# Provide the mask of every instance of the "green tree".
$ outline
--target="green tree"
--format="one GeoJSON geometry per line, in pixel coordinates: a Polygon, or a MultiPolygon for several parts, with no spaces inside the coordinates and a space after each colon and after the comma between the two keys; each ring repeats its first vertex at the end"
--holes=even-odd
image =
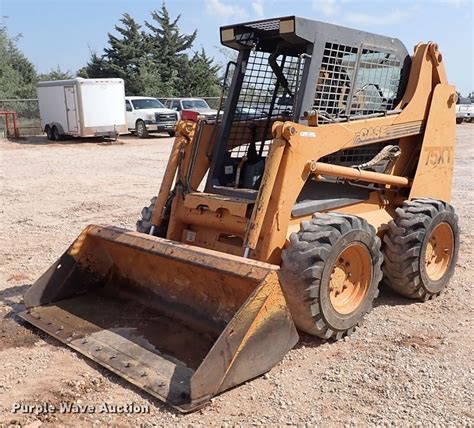
{"type": "Polygon", "coordinates": [[[178,74],[177,70],[173,70],[167,81],[163,80],[159,69],[154,62],[149,59],[144,59],[140,65],[139,78],[143,86],[143,90],[140,95],[156,97],[170,97],[176,94],[174,83],[178,80],[178,74]]]}
{"type": "Polygon", "coordinates": [[[196,29],[190,35],[181,34],[178,24],[180,18],[180,14],[174,19],[171,18],[164,2],[160,10],[151,12],[151,21],[145,21],[145,25],[148,30],[145,39],[147,55],[154,65],[159,76],[161,84],[166,89],[170,89],[170,93],[158,94],[164,96],[182,94],[185,86],[183,79],[187,77],[186,74],[189,68],[189,59],[186,53],[192,46],[198,33],[196,29]]]}
{"type": "Polygon", "coordinates": [[[58,65],[55,69],[51,69],[48,73],[45,73],[38,75],[38,79],[41,81],[65,80],[66,80],[74,78],[74,76],[71,72],[70,70],[63,71],[58,65]]]}
{"type": "Polygon", "coordinates": [[[158,97],[189,95],[211,96],[218,95],[220,86],[219,73],[220,66],[214,63],[213,59],[207,56],[204,50],[190,55],[191,50],[197,34],[196,30],[189,34],[183,34],[178,26],[180,15],[172,19],[164,2],[161,9],[151,12],[151,20],[145,21],[144,30],[129,14],[124,14],[120,20],[120,25],[115,26],[115,34],[108,34],[108,44],[102,55],[92,52],[88,64],[77,72],[79,76],[89,78],[116,77],[125,79],[126,92],[129,95],[145,95],[158,97]]]}
{"type": "Polygon", "coordinates": [[[120,20],[122,26],[116,24],[115,29],[118,35],[108,33],[108,47],[104,49],[104,53],[101,57],[95,52],[91,52],[91,58],[87,65],[78,72],[78,76],[93,78],[110,77],[123,78],[125,82],[127,95],[136,95],[142,93],[144,88],[140,78],[140,65],[144,55],[144,35],[141,31],[141,27],[129,14],[125,13],[120,20]]]}
{"type": "Polygon", "coordinates": [[[109,70],[109,66],[107,60],[103,56],[99,56],[95,51],[91,51],[91,57],[89,61],[86,66],[80,69],[77,73],[78,77],[89,78],[99,78],[112,77],[109,70]]]}
{"type": "Polygon", "coordinates": [[[110,33],[108,35],[110,48],[104,49],[107,60],[107,66],[114,77],[120,77],[125,80],[127,93],[137,95],[144,90],[143,85],[139,78],[140,70],[140,65],[145,52],[144,40],[144,36],[141,30],[141,26],[126,12],[120,20],[123,26],[115,26],[115,30],[120,34],[119,38],[110,33]]]}
{"type": "Polygon", "coordinates": [[[190,96],[202,96],[211,97],[220,95],[222,82],[218,75],[220,69],[220,65],[215,65],[212,58],[208,57],[204,49],[199,52],[196,52],[189,63],[189,74],[184,79],[183,85],[187,85],[182,88],[187,90],[184,92],[190,96]]]}
{"type": "Polygon", "coordinates": [[[31,98],[35,96],[36,92],[36,87],[37,77],[35,67],[23,54],[19,49],[17,45],[20,35],[13,38],[9,37],[7,30],[5,26],[0,26],[0,99],[19,98],[31,98]]]}

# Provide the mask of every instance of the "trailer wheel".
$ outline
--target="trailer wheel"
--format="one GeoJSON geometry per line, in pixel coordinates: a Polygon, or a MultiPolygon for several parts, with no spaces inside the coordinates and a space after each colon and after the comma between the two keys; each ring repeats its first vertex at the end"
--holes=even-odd
{"type": "MultiPolygon", "coordinates": [[[[142,215],[141,219],[137,221],[136,226],[136,230],[141,233],[150,234],[151,226],[152,226],[151,221],[152,214],[157,201],[157,197],[153,197],[150,202],[150,206],[145,206],[142,210],[142,215]]],[[[160,226],[160,227],[156,228],[153,235],[164,238],[166,237],[168,222],[164,220],[160,226]]]]}
{"type": "Polygon", "coordinates": [[[373,301],[378,294],[378,285],[382,277],[381,265],[383,258],[380,250],[381,240],[376,236],[375,229],[363,219],[356,216],[331,213],[314,215],[311,221],[302,221],[299,232],[291,234],[289,244],[282,254],[282,265],[280,272],[282,287],[296,325],[299,329],[325,339],[339,339],[346,335],[350,335],[372,308],[373,301]]]}
{"type": "Polygon", "coordinates": [[[53,126],[52,129],[51,134],[52,132],[52,140],[56,141],[60,141],[61,140],[61,136],[57,127],[55,126],[53,126]]]}
{"type": "Polygon", "coordinates": [[[138,120],[136,123],[136,134],[137,134],[139,138],[146,138],[150,135],[149,134],[144,122],[142,120],[138,120]]]}
{"type": "Polygon", "coordinates": [[[389,223],[389,228],[384,238],[384,250],[385,259],[383,267],[384,277],[384,282],[394,290],[405,297],[426,301],[440,294],[453,275],[459,251],[459,234],[458,219],[452,206],[445,202],[433,199],[416,199],[405,202],[402,208],[397,208],[395,219],[389,223]]]}
{"type": "Polygon", "coordinates": [[[53,136],[51,127],[48,124],[45,128],[45,130],[47,137],[48,140],[53,140],[53,136]]]}

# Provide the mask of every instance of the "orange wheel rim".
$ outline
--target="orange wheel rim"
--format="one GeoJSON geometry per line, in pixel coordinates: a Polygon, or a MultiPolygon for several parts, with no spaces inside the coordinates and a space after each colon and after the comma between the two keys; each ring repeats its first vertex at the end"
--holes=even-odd
{"type": "Polygon", "coordinates": [[[357,309],[366,296],[372,280],[372,259],[368,248],[362,244],[351,244],[340,253],[330,275],[329,288],[329,293],[330,301],[335,311],[341,314],[348,314],[357,309]]]}
{"type": "Polygon", "coordinates": [[[452,259],[454,247],[454,235],[451,227],[448,223],[442,222],[435,227],[431,233],[426,247],[424,260],[426,273],[429,278],[433,281],[437,281],[445,275],[449,268],[452,259]]]}

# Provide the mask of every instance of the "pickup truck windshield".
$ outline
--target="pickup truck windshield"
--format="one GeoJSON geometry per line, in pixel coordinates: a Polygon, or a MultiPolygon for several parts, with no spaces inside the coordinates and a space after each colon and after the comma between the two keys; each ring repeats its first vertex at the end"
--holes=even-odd
{"type": "Polygon", "coordinates": [[[471,104],[471,102],[470,98],[459,97],[458,100],[457,104],[462,104],[466,105],[467,104],[471,104]]]}
{"type": "Polygon", "coordinates": [[[138,110],[143,109],[164,108],[164,106],[159,100],[155,99],[147,99],[143,98],[145,99],[137,99],[131,100],[131,101],[133,105],[134,109],[138,110]]]}
{"type": "Polygon", "coordinates": [[[209,105],[203,100],[183,100],[182,103],[183,108],[186,109],[201,108],[210,109],[209,105]]]}

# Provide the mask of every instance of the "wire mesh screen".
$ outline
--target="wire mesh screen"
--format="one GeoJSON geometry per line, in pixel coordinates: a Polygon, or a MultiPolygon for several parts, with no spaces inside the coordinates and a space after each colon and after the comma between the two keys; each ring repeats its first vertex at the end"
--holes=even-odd
{"type": "Polygon", "coordinates": [[[382,111],[392,110],[396,101],[401,74],[402,66],[399,59],[392,53],[379,52],[374,50],[363,49],[358,63],[357,72],[355,83],[355,89],[351,100],[350,113],[351,115],[376,113],[382,111]]]}
{"type": "Polygon", "coordinates": [[[319,112],[323,112],[332,118],[351,116],[361,116],[374,113],[382,112],[393,109],[396,101],[401,76],[402,64],[394,53],[378,51],[373,49],[355,47],[326,42],[317,84],[313,108],[319,112]]]}
{"type": "Polygon", "coordinates": [[[252,51],[248,60],[233,119],[233,125],[227,140],[227,149],[232,158],[240,158],[244,156],[266,156],[272,138],[271,128],[274,121],[279,119],[286,120],[292,117],[294,103],[303,66],[303,61],[296,56],[289,56],[281,55],[276,58],[277,73],[282,73],[279,79],[270,65],[270,54],[266,52],[252,51]]]}
{"type": "Polygon", "coordinates": [[[322,111],[334,117],[338,117],[345,114],[356,64],[358,51],[356,47],[346,46],[334,43],[326,43],[317,84],[315,96],[315,100],[313,108],[318,111],[322,111]]]}

